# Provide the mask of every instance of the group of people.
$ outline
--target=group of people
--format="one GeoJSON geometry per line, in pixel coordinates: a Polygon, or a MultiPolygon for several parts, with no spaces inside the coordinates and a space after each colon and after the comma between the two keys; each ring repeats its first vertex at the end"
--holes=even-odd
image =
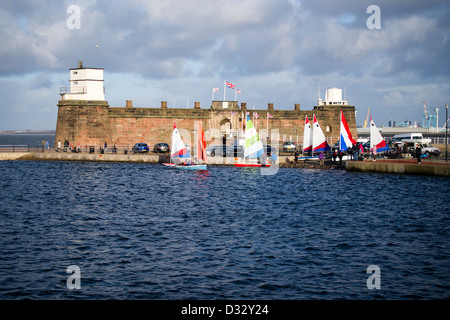
{"type": "Polygon", "coordinates": [[[408,144],[406,143],[401,144],[399,143],[394,142],[392,145],[392,149],[398,154],[403,153],[410,153],[412,157],[416,158],[418,163],[420,164],[421,162],[421,158],[427,156],[422,154],[422,150],[423,146],[421,144],[417,143],[416,147],[411,150],[408,144]]]}
{"type": "MultiPolygon", "coordinates": [[[[344,156],[345,155],[349,154],[351,159],[356,161],[360,159],[360,158],[364,152],[364,149],[361,143],[357,143],[350,148],[348,148],[346,152],[344,152],[335,148],[332,149],[331,154],[333,164],[337,164],[337,159],[339,159],[339,164],[342,165],[342,160],[344,156]]],[[[320,165],[324,165],[325,152],[321,151],[318,156],[320,165]]],[[[297,149],[294,154],[294,162],[297,163],[299,158],[300,153],[297,149]]]]}
{"type": "MultiPolygon", "coordinates": [[[[64,145],[64,151],[67,152],[72,152],[77,153],[81,152],[81,148],[79,144],[78,145],[77,147],[76,147],[66,139],[65,138],[64,145]]],[[[61,152],[62,148],[62,145],[60,140],[58,140],[57,145],[57,152],[61,152]]]]}
{"type": "MultiPolygon", "coordinates": [[[[65,138],[64,145],[64,152],[68,152],[81,153],[81,148],[79,143],[77,147],[76,147],[66,139],[65,138]]],[[[107,153],[108,151],[108,145],[106,141],[105,141],[104,145],[99,147],[100,153],[107,153]]],[[[58,140],[57,145],[57,152],[61,152],[62,148],[62,144],[60,140],[58,140]]],[[[112,153],[117,153],[117,149],[115,143],[112,149],[112,153]]],[[[95,147],[90,147],[91,150],[95,147]]]]}
{"type": "Polygon", "coordinates": [[[47,139],[47,141],[44,139],[43,138],[41,145],[42,143],[42,150],[49,149],[50,149],[49,145],[49,141],[47,139]]]}

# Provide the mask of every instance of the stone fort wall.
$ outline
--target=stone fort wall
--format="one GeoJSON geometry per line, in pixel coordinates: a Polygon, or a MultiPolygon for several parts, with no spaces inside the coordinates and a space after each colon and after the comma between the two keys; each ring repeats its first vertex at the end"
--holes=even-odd
{"type": "Polygon", "coordinates": [[[167,108],[167,102],[162,100],[160,108],[133,107],[131,101],[127,101],[126,107],[110,107],[106,101],[61,100],[58,104],[58,112],[55,145],[59,139],[63,143],[66,139],[76,146],[103,145],[105,141],[110,145],[133,145],[139,142],[146,142],[150,147],[159,142],[171,143],[171,138],[174,122],[182,135],[183,139],[194,138],[194,121],[202,121],[206,136],[207,144],[220,144],[227,128],[233,130],[244,130],[245,112],[257,112],[261,118],[255,120],[255,125],[263,138],[267,133],[267,124],[270,133],[277,128],[279,135],[277,139],[280,144],[287,140],[302,142],[305,118],[306,114],[312,124],[314,113],[330,145],[339,139],[340,131],[340,110],[343,110],[353,136],[357,138],[355,115],[355,106],[333,105],[316,106],[311,110],[301,110],[299,105],[295,105],[292,110],[275,110],[273,104],[269,103],[267,109],[247,109],[245,102],[239,105],[234,101],[230,101],[228,108],[223,108],[222,101],[213,101],[209,108],[202,108],[198,102],[194,103],[194,108],[167,108]],[[273,117],[267,122],[267,112],[273,117]]]}

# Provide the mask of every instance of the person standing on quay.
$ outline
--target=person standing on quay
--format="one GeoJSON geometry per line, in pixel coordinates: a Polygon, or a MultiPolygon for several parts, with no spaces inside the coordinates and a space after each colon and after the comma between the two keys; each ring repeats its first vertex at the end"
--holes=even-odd
{"type": "Polygon", "coordinates": [[[319,155],[320,165],[321,166],[325,165],[324,164],[324,154],[322,150],[319,155]]]}
{"type": "Polygon", "coordinates": [[[421,154],[422,156],[421,148],[420,144],[418,144],[415,151],[418,163],[419,164],[421,164],[421,154]]]}
{"type": "Polygon", "coordinates": [[[332,156],[333,160],[333,163],[336,164],[337,152],[335,148],[333,148],[333,152],[332,156]]]}
{"type": "Polygon", "coordinates": [[[57,151],[60,152],[61,150],[61,142],[62,141],[58,140],[57,147],[57,151]]]}

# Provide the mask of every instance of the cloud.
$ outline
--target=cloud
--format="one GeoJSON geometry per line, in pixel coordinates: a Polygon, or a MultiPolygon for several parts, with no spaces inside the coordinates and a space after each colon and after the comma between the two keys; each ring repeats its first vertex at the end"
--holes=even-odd
{"type": "MultiPolygon", "coordinates": [[[[318,84],[321,80],[322,92],[329,87],[347,87],[352,103],[363,108],[368,104],[377,104],[382,108],[392,108],[393,104],[405,107],[413,101],[404,97],[411,95],[422,101],[414,92],[426,93],[421,87],[441,89],[440,101],[449,96],[448,79],[450,75],[449,40],[450,36],[449,5],[446,1],[403,1],[381,0],[376,3],[381,9],[381,30],[366,29],[367,7],[375,3],[368,1],[317,1],[279,0],[243,1],[170,0],[160,1],[128,0],[119,1],[83,0],[74,3],[81,8],[81,29],[67,29],[67,7],[73,3],[57,1],[15,1],[5,0],[0,9],[0,78],[5,89],[11,76],[26,89],[28,83],[20,82],[16,76],[41,75],[62,74],[82,60],[85,66],[104,68],[107,97],[116,103],[132,98],[158,106],[160,100],[192,101],[197,100],[208,108],[211,97],[210,87],[222,87],[224,79],[236,81],[244,92],[237,98],[250,104],[266,106],[269,99],[281,108],[291,108],[295,102],[310,109],[316,102],[318,84]],[[390,88],[404,86],[410,89],[397,91],[402,94],[394,104],[396,93],[390,88]],[[120,78],[136,82],[136,86],[121,84],[120,78]]],[[[52,96],[41,105],[55,105],[59,92],[57,87],[52,96]]],[[[60,86],[67,86],[68,73],[60,86]]],[[[41,82],[46,89],[48,84],[43,77],[41,82]]]]}

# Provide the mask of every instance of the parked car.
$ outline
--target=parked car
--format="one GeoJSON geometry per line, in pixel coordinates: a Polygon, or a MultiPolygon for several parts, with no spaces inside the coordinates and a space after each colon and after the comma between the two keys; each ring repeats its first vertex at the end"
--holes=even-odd
{"type": "MultiPolygon", "coordinates": [[[[242,146],[234,146],[232,150],[232,155],[235,157],[244,157],[244,147],[242,146]]],[[[276,153],[276,148],[273,147],[269,145],[263,145],[263,148],[267,156],[268,155],[274,153],[276,153]]]]}
{"type": "Polygon", "coordinates": [[[405,144],[406,143],[408,146],[408,152],[416,153],[415,152],[415,151],[418,145],[421,145],[421,150],[422,154],[426,154],[435,156],[439,156],[441,152],[442,151],[438,148],[431,146],[433,145],[427,144],[421,144],[417,142],[402,142],[405,144]]]}
{"type": "Polygon", "coordinates": [[[283,145],[283,151],[286,152],[295,152],[296,148],[296,143],[292,141],[285,141],[283,145]]]}
{"type": "MultiPolygon", "coordinates": [[[[277,151],[275,147],[273,147],[270,145],[263,145],[263,147],[267,155],[274,153],[276,153],[276,151],[277,151]]],[[[294,150],[295,152],[295,149],[294,150]]]]}
{"type": "Polygon", "coordinates": [[[242,146],[233,146],[233,157],[237,157],[241,158],[244,157],[244,147],[242,146]]]}
{"type": "Polygon", "coordinates": [[[131,151],[133,153],[147,153],[149,152],[149,148],[147,144],[145,143],[136,143],[133,147],[131,151]]]}
{"type": "Polygon", "coordinates": [[[432,146],[433,145],[428,144],[424,144],[422,148],[422,152],[423,154],[427,154],[431,155],[438,156],[440,155],[441,151],[440,149],[432,146]]]}
{"type": "Polygon", "coordinates": [[[153,148],[153,152],[158,153],[163,153],[170,152],[170,148],[168,144],[166,143],[156,143],[153,148]]]}
{"type": "MultiPolygon", "coordinates": [[[[228,147],[225,145],[212,145],[214,146],[209,146],[206,150],[207,156],[214,157],[216,156],[225,157],[227,153],[228,147]]],[[[231,153],[232,153],[232,151],[228,151],[231,153]]]]}

